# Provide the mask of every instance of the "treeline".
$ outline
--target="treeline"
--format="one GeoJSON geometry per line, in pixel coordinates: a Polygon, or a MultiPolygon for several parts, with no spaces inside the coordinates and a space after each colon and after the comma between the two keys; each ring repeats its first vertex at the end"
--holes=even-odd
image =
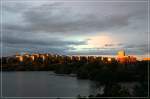
{"type": "Polygon", "coordinates": [[[77,99],[103,99],[103,97],[105,97],[104,99],[113,99],[111,98],[105,98],[107,97],[115,97],[113,98],[118,97],[120,97],[119,99],[121,99],[122,96],[123,98],[127,97],[126,98],[128,97],[132,99],[131,97],[140,97],[138,98],[136,99],[141,99],[141,98],[141,97],[145,97],[146,98],[142,98],[143,99],[149,99],[148,94],[148,87],[146,82],[142,82],[140,86],[135,86],[133,89],[133,93],[131,94],[128,88],[124,87],[123,87],[120,85],[116,83],[110,82],[108,84],[108,81],[105,85],[104,92],[103,94],[99,94],[99,93],[95,95],[92,95],[92,94],[88,96],[83,96],[79,95],[78,94],[77,99]]]}
{"type": "Polygon", "coordinates": [[[128,88],[124,86],[122,86],[118,83],[111,81],[106,81],[104,85],[105,85],[103,92],[104,91],[102,94],[98,93],[93,95],[93,94],[88,95],[90,96],[86,96],[78,95],[76,99],[111,99],[115,98],[116,97],[118,98],[119,96],[119,99],[126,98],[131,98],[131,99],[136,97],[140,97],[136,99],[150,99],[150,97],[148,95],[148,81],[141,81],[137,82],[140,84],[134,85],[134,87],[132,89],[132,93],[130,89],[131,88],[128,88]],[[114,97],[112,98],[110,97],[114,97]]]}
{"type": "Polygon", "coordinates": [[[56,65],[51,66],[48,68],[52,70],[56,73],[65,74],[69,74],[73,73],[78,75],[76,76],[79,78],[85,79],[89,79],[99,81],[104,81],[104,82],[109,80],[112,81],[132,81],[147,80],[147,67],[148,67],[146,63],[144,62],[138,62],[140,63],[132,64],[127,64],[129,65],[115,63],[109,64],[78,64],[79,63],[74,64],[70,64],[64,65],[66,64],[56,65]]]}

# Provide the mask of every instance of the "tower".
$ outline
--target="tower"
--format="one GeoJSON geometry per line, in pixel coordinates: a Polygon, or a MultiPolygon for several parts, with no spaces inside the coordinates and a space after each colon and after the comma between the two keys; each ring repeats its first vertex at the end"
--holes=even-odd
{"type": "Polygon", "coordinates": [[[125,55],[125,51],[123,50],[118,51],[118,55],[117,53],[118,57],[124,57],[125,55]]]}
{"type": "Polygon", "coordinates": [[[119,50],[121,51],[118,51],[117,55],[117,59],[119,63],[125,63],[127,61],[127,57],[125,55],[125,51],[123,50],[119,50]]]}

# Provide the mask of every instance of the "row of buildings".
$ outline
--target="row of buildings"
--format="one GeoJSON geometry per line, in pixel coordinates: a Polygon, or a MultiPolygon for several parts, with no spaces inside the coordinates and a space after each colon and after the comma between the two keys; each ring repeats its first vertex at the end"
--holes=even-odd
{"type": "MultiPolygon", "coordinates": [[[[39,63],[37,62],[42,63],[50,64],[55,63],[60,63],[58,64],[64,63],[81,62],[85,62],[90,63],[99,62],[108,63],[117,62],[122,64],[127,63],[133,63],[137,62],[137,61],[136,57],[127,55],[126,56],[125,51],[121,50],[122,51],[118,51],[117,55],[113,57],[109,57],[97,56],[87,56],[81,55],[83,56],[79,55],[64,55],[50,54],[48,53],[44,54],[34,53],[36,54],[31,54],[27,53],[27,52],[21,55],[22,54],[17,53],[12,57],[8,57],[3,59],[3,62],[6,63],[39,63]]],[[[148,58],[144,58],[143,61],[150,61],[150,59],[148,58]]]]}
{"type": "Polygon", "coordinates": [[[114,57],[109,57],[93,56],[86,56],[70,55],[66,55],[68,56],[64,55],[48,54],[30,54],[26,53],[22,55],[17,54],[16,57],[15,55],[16,59],[20,62],[23,62],[27,60],[32,62],[34,61],[38,61],[36,60],[43,62],[58,63],[65,63],[76,62],[80,61],[81,62],[96,62],[100,61],[98,62],[102,61],[106,63],[108,63],[116,60],[115,59],[114,57]]]}
{"type": "Polygon", "coordinates": [[[71,55],[73,56],[69,55],[67,56],[63,55],[49,54],[48,53],[44,54],[36,54],[38,53],[34,54],[24,53],[23,55],[17,54],[16,53],[15,58],[20,62],[29,61],[33,62],[37,60],[43,62],[48,62],[48,61],[52,63],[55,62],[55,63],[58,62],[56,63],[72,62],[82,61],[83,62],[96,62],[100,61],[106,63],[116,62],[116,61],[120,63],[135,63],[137,61],[136,57],[132,56],[127,56],[125,55],[125,51],[121,50],[123,51],[119,51],[116,57],[110,57],[94,56],[87,56],[71,55]]]}

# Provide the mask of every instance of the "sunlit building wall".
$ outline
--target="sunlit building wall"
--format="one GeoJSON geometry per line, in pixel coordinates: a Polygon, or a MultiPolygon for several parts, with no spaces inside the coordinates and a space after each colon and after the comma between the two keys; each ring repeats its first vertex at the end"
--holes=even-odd
{"type": "Polygon", "coordinates": [[[32,56],[34,56],[38,58],[39,58],[39,54],[32,54],[32,56]]]}
{"type": "Polygon", "coordinates": [[[128,59],[129,63],[135,63],[137,61],[136,57],[132,56],[128,56],[128,59]]]}
{"type": "Polygon", "coordinates": [[[108,62],[112,62],[112,58],[109,57],[108,60],[108,62]]]}
{"type": "Polygon", "coordinates": [[[150,58],[143,58],[143,61],[150,61],[150,58]]]}
{"type": "Polygon", "coordinates": [[[23,62],[24,59],[23,56],[16,56],[16,57],[19,62],[23,62]]]}
{"type": "Polygon", "coordinates": [[[41,53],[40,58],[42,58],[42,61],[46,60],[45,59],[45,55],[42,55],[41,53]]]}
{"type": "Polygon", "coordinates": [[[123,50],[119,51],[118,52],[118,57],[124,57],[125,55],[125,51],[123,50]]]}
{"type": "Polygon", "coordinates": [[[120,52],[119,50],[117,56],[118,54],[117,59],[117,61],[120,63],[133,63],[137,61],[136,58],[137,57],[131,56],[127,56],[125,55],[125,51],[121,50],[120,52]]]}
{"type": "Polygon", "coordinates": [[[35,57],[36,56],[32,55],[30,57],[33,62],[35,58],[35,57]]]}

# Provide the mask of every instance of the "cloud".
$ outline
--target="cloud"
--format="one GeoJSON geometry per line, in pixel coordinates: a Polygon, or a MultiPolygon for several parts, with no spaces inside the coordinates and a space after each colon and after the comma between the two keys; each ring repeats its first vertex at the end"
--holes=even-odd
{"type": "Polygon", "coordinates": [[[66,3],[62,2],[38,2],[40,3],[34,2],[10,2],[6,3],[7,1],[3,5],[3,16],[4,20],[1,24],[3,25],[3,42],[5,47],[9,48],[8,52],[10,53],[16,51],[20,48],[28,48],[31,52],[35,52],[33,48],[40,48],[43,50],[47,50],[50,52],[59,52],[67,54],[75,53],[86,54],[113,54],[120,48],[126,48],[133,51],[137,51],[137,53],[142,53],[147,52],[147,45],[144,45],[143,41],[145,36],[141,36],[143,35],[147,35],[147,23],[146,25],[147,19],[147,2],[140,2],[142,3],[136,2],[132,3],[128,2],[125,3],[121,2],[110,2],[106,3],[100,2],[101,3],[93,2],[78,2],[74,3],[70,2],[66,3]],[[76,47],[82,45],[87,45],[87,43],[89,36],[97,36],[97,34],[101,34],[102,32],[106,32],[111,33],[121,41],[118,43],[111,42],[103,46],[108,48],[101,48],[95,49],[93,48],[89,49],[83,48],[83,51],[78,51],[76,47]],[[136,39],[132,42],[133,38],[130,37],[139,38],[139,33],[143,33],[140,37],[140,40],[136,39]],[[121,38],[127,42],[122,42],[120,39],[121,38]],[[137,41],[138,44],[133,43],[137,41]],[[114,47],[115,49],[110,49],[114,47]]]}
{"type": "Polygon", "coordinates": [[[56,38],[50,38],[50,40],[43,40],[45,39],[39,40],[30,39],[26,38],[27,39],[23,38],[17,38],[7,37],[7,39],[3,39],[3,43],[4,42],[8,44],[12,44],[13,46],[13,44],[18,45],[18,44],[27,45],[33,45],[46,46],[44,45],[49,46],[62,46],[77,45],[85,45],[86,43],[86,41],[67,41],[56,38]]]}
{"type": "Polygon", "coordinates": [[[105,47],[109,47],[114,46],[114,44],[105,44],[105,47]]]}
{"type": "MultiPolygon", "coordinates": [[[[104,4],[105,5],[100,4],[100,6],[94,6],[95,4],[91,6],[77,6],[77,3],[75,6],[71,7],[72,3],[69,7],[67,4],[63,3],[56,3],[52,4],[46,3],[48,4],[42,4],[37,6],[31,5],[28,7],[22,6],[26,8],[24,9],[26,10],[19,13],[21,13],[24,20],[24,22],[20,24],[25,24],[27,25],[21,27],[19,23],[20,30],[24,31],[25,30],[29,32],[36,32],[55,33],[61,33],[65,34],[66,33],[70,33],[79,35],[79,34],[83,33],[87,34],[88,33],[102,31],[111,29],[115,29],[125,27],[129,25],[129,20],[132,18],[141,17],[146,15],[142,13],[145,13],[146,7],[141,6],[140,7],[138,3],[133,5],[129,4],[116,3],[116,5],[110,4],[112,5],[104,4]],[[125,7],[120,8],[121,6],[122,5],[125,7]],[[135,7],[133,6],[139,6],[139,8],[135,7]]],[[[11,7],[12,10],[19,9],[20,6],[13,6],[14,8],[11,7]]],[[[9,8],[8,4],[5,8],[9,8]]],[[[10,25],[12,26],[10,27],[18,27],[16,26],[10,25]]],[[[86,5],[90,5],[87,3],[83,4],[86,5]]],[[[15,2],[14,5],[16,5],[15,2]]],[[[143,5],[145,4],[140,4],[143,5]]]]}
{"type": "Polygon", "coordinates": [[[139,51],[140,54],[149,53],[150,51],[148,47],[148,44],[131,44],[127,45],[123,45],[125,46],[122,48],[130,50],[137,52],[135,51],[139,51]]]}
{"type": "Polygon", "coordinates": [[[3,2],[2,6],[3,10],[8,12],[15,13],[21,12],[25,10],[25,8],[26,8],[30,7],[28,6],[24,3],[14,2],[16,3],[8,2],[7,1],[7,0],[4,2],[3,2]],[[7,4],[6,5],[6,3],[7,3],[7,4]]]}
{"type": "Polygon", "coordinates": [[[32,10],[29,10],[24,13],[23,14],[25,21],[28,22],[33,31],[40,31],[50,33],[74,33],[72,34],[88,33],[98,31],[102,31],[106,29],[110,29],[115,27],[117,28],[128,25],[128,17],[130,16],[124,15],[122,14],[118,16],[114,14],[115,15],[111,15],[105,16],[101,14],[101,13],[99,7],[94,9],[99,9],[100,11],[99,11],[96,13],[92,10],[88,12],[85,12],[90,8],[84,7],[80,7],[76,9],[76,6],[75,8],[67,7],[61,8],[63,7],[52,7],[48,5],[44,5],[37,8],[33,8],[32,10]],[[50,10],[45,10],[45,9],[49,9],[50,10]]]}
{"type": "Polygon", "coordinates": [[[79,51],[76,51],[76,50],[71,53],[75,53],[85,55],[116,55],[116,53],[120,50],[126,50],[124,51],[128,54],[127,55],[133,54],[131,55],[135,54],[133,55],[142,55],[146,53],[146,54],[149,53],[148,48],[148,44],[123,44],[119,43],[121,44],[105,44],[108,46],[101,47],[87,48],[83,48],[79,51]]]}

